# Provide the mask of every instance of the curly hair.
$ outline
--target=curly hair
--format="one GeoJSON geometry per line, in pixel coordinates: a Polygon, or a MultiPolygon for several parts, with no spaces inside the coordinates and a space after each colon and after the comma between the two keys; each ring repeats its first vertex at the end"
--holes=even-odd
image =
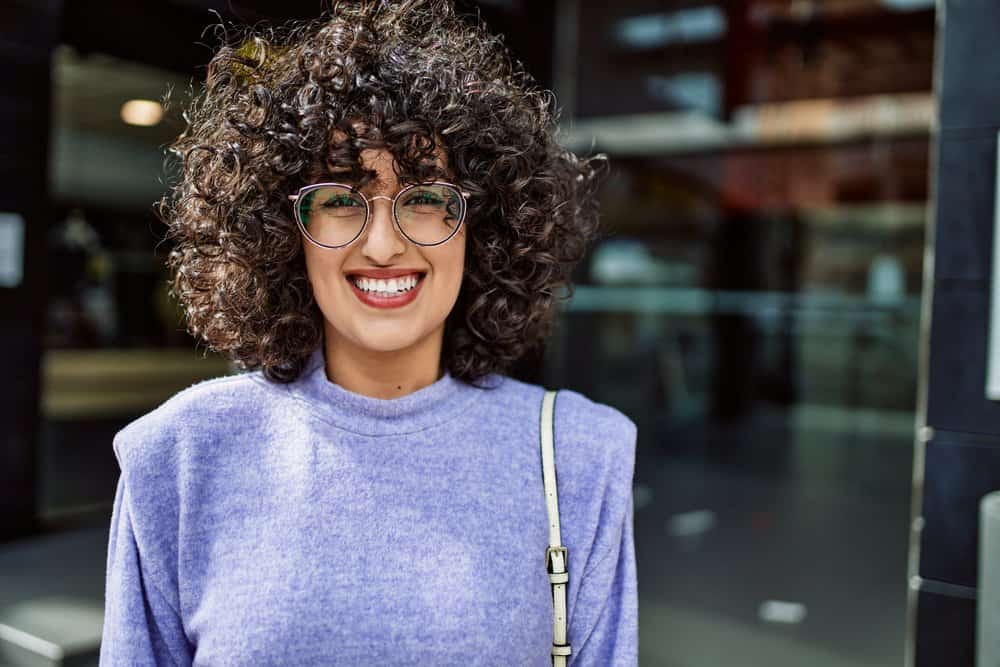
{"type": "Polygon", "coordinates": [[[458,298],[445,323],[442,363],[454,377],[472,383],[492,372],[502,373],[550,334],[561,287],[572,297],[571,273],[599,232],[596,190],[607,171],[607,156],[578,157],[556,143],[558,113],[553,93],[541,88],[482,21],[458,13],[450,0],[410,0],[403,2],[337,3],[315,20],[267,28],[243,28],[236,40],[224,35],[208,66],[206,84],[185,112],[186,129],[169,147],[182,166],[181,177],[159,204],[159,215],[169,228],[171,291],[183,308],[189,332],[245,370],[258,370],[275,383],[295,380],[322,339],[323,321],[306,274],[302,241],[286,196],[317,177],[337,169],[362,185],[376,174],[361,167],[360,153],[367,148],[385,148],[393,155],[400,180],[415,182],[440,177],[436,150],[443,147],[453,181],[469,193],[467,261],[458,298]],[[347,139],[332,141],[338,129],[347,139]],[[364,120],[360,131],[352,119],[364,120]]]}

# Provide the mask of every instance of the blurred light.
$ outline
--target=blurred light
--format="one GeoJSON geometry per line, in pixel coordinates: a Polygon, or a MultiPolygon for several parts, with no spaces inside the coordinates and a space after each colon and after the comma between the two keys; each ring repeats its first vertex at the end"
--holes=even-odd
{"type": "Polygon", "coordinates": [[[50,234],[64,247],[94,252],[100,247],[100,241],[97,231],[86,219],[81,209],[75,208],[70,211],[62,225],[53,228],[50,234]]]}
{"type": "Polygon", "coordinates": [[[821,98],[769,103],[738,108],[734,113],[734,122],[757,141],[776,140],[842,140],[852,135],[928,131],[933,124],[936,107],[934,94],[916,93],[865,96],[848,100],[833,98],[821,98]]]}
{"type": "Polygon", "coordinates": [[[935,8],[936,0],[882,0],[882,4],[896,11],[912,11],[935,8]]]}
{"type": "Polygon", "coordinates": [[[713,40],[722,36],[726,30],[726,19],[724,13],[718,7],[709,6],[671,12],[644,15],[622,19],[617,26],[617,38],[620,43],[632,48],[652,48],[665,46],[675,43],[688,43],[713,40]]]}
{"type": "Polygon", "coordinates": [[[151,100],[134,99],[126,102],[122,105],[120,114],[123,121],[128,124],[139,126],[153,126],[159,123],[163,116],[163,108],[159,103],[151,100]]]}
{"type": "Polygon", "coordinates": [[[24,218],[19,214],[11,212],[0,212],[0,287],[15,288],[21,285],[23,277],[25,224],[24,218]]]}
{"type": "Polygon", "coordinates": [[[660,284],[673,283],[688,284],[694,280],[696,271],[692,265],[675,262],[668,262],[652,255],[644,242],[638,240],[622,238],[606,241],[595,250],[591,263],[591,278],[596,282],[602,284],[660,284]]]}
{"type": "Polygon", "coordinates": [[[636,483],[633,488],[633,503],[635,509],[641,509],[652,503],[654,494],[653,490],[648,484],[636,483]]]}
{"type": "Polygon", "coordinates": [[[680,538],[684,538],[703,535],[712,529],[716,524],[716,513],[706,509],[677,514],[669,518],[666,523],[666,529],[669,535],[680,538]]]}
{"type": "Polygon", "coordinates": [[[653,75],[646,77],[646,86],[651,96],[655,97],[676,107],[697,110],[710,115],[715,115],[720,111],[722,93],[721,84],[717,75],[709,73],[690,72],[672,76],[653,75]]]}
{"type": "Polygon", "coordinates": [[[892,254],[880,253],[873,258],[869,266],[867,292],[869,299],[881,305],[893,305],[902,303],[906,296],[904,267],[901,261],[892,254]]]}
{"type": "Polygon", "coordinates": [[[797,624],[802,622],[806,616],[807,612],[806,606],[800,603],[775,600],[767,600],[760,605],[758,615],[761,620],[770,623],[797,624]]]}

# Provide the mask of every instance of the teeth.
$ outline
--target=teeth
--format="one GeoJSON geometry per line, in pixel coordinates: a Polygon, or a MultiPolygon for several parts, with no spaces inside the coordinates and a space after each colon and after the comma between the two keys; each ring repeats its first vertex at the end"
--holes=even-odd
{"type": "Polygon", "coordinates": [[[414,287],[418,281],[418,274],[411,275],[387,280],[375,279],[363,277],[352,276],[351,279],[359,288],[365,291],[377,293],[386,296],[391,296],[408,291],[414,287]]]}

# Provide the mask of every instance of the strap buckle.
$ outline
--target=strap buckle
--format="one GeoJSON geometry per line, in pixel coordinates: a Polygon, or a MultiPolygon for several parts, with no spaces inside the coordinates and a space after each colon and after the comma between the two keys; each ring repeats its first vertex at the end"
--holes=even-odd
{"type": "Polygon", "coordinates": [[[572,654],[572,650],[570,644],[556,644],[554,643],[551,650],[551,656],[568,656],[572,654]]]}
{"type": "Polygon", "coordinates": [[[563,559],[563,567],[561,571],[564,572],[568,569],[568,548],[565,546],[548,546],[545,555],[545,564],[547,572],[552,573],[554,572],[553,555],[556,552],[561,552],[563,559]]]}

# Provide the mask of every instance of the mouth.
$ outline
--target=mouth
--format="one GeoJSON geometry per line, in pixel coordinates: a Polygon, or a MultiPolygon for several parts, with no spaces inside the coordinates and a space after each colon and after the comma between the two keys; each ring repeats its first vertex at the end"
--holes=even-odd
{"type": "Polygon", "coordinates": [[[380,308],[395,307],[406,305],[415,299],[423,283],[426,272],[417,272],[387,280],[378,280],[355,274],[347,274],[346,278],[351,286],[353,292],[361,302],[369,306],[380,308]]]}
{"type": "Polygon", "coordinates": [[[367,293],[379,296],[397,296],[408,292],[416,288],[425,276],[427,272],[417,272],[390,279],[373,279],[357,274],[347,274],[345,278],[357,288],[367,293]]]}

